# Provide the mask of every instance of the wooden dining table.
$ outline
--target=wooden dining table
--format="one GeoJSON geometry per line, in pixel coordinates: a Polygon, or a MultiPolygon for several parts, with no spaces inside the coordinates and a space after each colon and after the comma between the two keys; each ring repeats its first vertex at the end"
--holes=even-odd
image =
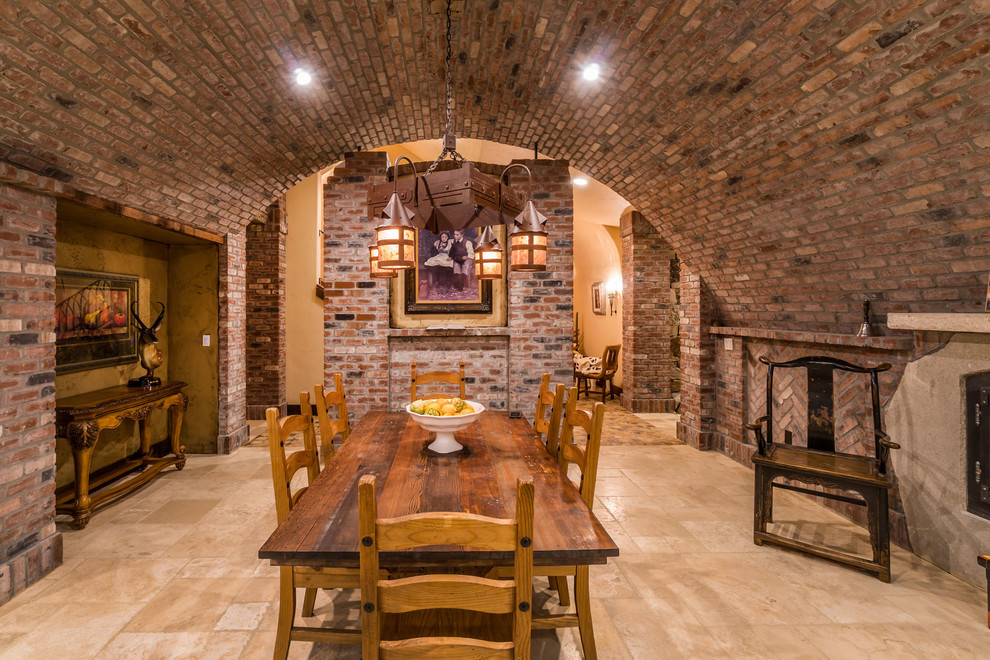
{"type": "MultiPolygon", "coordinates": [[[[258,555],[275,565],[343,568],[359,566],[358,483],[362,475],[377,476],[379,517],[387,518],[422,512],[459,511],[500,518],[513,517],[517,477],[532,477],[535,487],[534,564],[538,566],[578,566],[575,582],[575,607],[588,613],[581,625],[575,615],[564,621],[579,627],[586,657],[595,657],[594,637],[590,625],[588,567],[620,555],[618,547],[583,500],[574,484],[560,473],[556,464],[527,421],[502,412],[485,411],[473,425],[455,435],[464,448],[453,454],[436,454],[427,449],[434,435],[424,430],[404,412],[368,412],[260,550],[258,555]]],[[[487,567],[512,565],[512,553],[487,551],[461,546],[433,546],[381,554],[382,568],[415,570],[425,567],[487,567]]],[[[562,627],[555,624],[541,625],[535,616],[533,628],[562,627]]]]}

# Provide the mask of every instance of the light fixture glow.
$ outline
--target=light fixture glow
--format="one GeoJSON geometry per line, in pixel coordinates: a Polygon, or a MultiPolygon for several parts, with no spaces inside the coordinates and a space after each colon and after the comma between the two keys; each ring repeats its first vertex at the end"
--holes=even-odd
{"type": "Polygon", "coordinates": [[[295,77],[296,84],[306,86],[304,85],[309,85],[312,81],[313,77],[311,73],[301,68],[296,68],[293,73],[295,77]]]}
{"type": "Polygon", "coordinates": [[[578,176],[573,179],[572,182],[575,185],[581,187],[588,185],[588,179],[584,177],[578,176]]]}
{"type": "Polygon", "coordinates": [[[582,75],[584,79],[589,81],[593,81],[598,79],[600,75],[600,65],[596,63],[592,63],[584,67],[582,75]]]}

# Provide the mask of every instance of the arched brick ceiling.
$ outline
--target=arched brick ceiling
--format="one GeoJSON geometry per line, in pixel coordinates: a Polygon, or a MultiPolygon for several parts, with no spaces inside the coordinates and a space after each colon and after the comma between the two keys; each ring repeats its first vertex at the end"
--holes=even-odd
{"type": "MultiPolygon", "coordinates": [[[[861,297],[871,295],[882,311],[980,310],[986,273],[990,269],[988,217],[988,0],[691,0],[643,2],[457,0],[454,26],[456,130],[462,135],[527,147],[564,159],[612,187],[649,216],[690,267],[706,278],[726,322],[752,322],[768,312],[791,326],[856,328],[861,297]],[[600,61],[604,78],[596,84],[580,80],[581,65],[600,61]]],[[[442,18],[428,0],[294,2],[290,0],[80,1],[8,0],[0,4],[0,159],[65,180],[78,189],[217,231],[236,229],[258,215],[278,192],[348,151],[437,136],[442,126],[442,18]],[[293,86],[290,73],[297,65],[313,69],[318,82],[307,90],[293,86]]]]}

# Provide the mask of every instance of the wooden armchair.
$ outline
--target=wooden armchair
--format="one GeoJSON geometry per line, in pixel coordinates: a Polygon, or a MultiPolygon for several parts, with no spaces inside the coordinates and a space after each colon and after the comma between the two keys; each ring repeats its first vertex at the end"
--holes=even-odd
{"type": "MultiPolygon", "coordinates": [[[[279,525],[285,521],[294,505],[319,473],[319,461],[308,393],[302,392],[300,396],[300,406],[304,413],[280,418],[278,408],[267,408],[266,415],[277,517],[279,525]],[[294,432],[303,432],[303,448],[286,455],[286,445],[294,432]],[[306,469],[308,484],[293,491],[292,484],[293,478],[300,469],[306,469]]],[[[279,611],[274,652],[274,659],[286,658],[291,640],[361,644],[360,630],[294,626],[296,595],[295,590],[300,587],[305,589],[302,613],[304,617],[312,617],[318,588],[359,588],[359,572],[355,569],[342,569],[281,566],[280,571],[280,590],[279,611]]]]}
{"type": "Polygon", "coordinates": [[[365,475],[359,481],[360,562],[363,642],[362,657],[366,660],[382,658],[498,658],[526,660],[530,657],[534,497],[534,486],[531,479],[518,480],[515,517],[507,520],[460,512],[415,514],[391,519],[378,519],[375,476],[365,475]],[[430,574],[390,580],[380,580],[379,553],[431,545],[465,545],[492,551],[513,553],[513,580],[504,581],[463,574],[430,574]]]}
{"type": "Polygon", "coordinates": [[[883,432],[879,395],[878,374],[890,368],[886,363],[873,367],[863,367],[830,357],[805,357],[778,363],[761,356],[760,361],[767,366],[766,414],[747,426],[756,436],[757,452],[752,458],[755,469],[754,542],[758,545],[772,543],[850,565],[874,574],[884,582],[890,582],[890,562],[888,516],[888,490],[893,484],[887,468],[889,450],[900,448],[883,432]],[[766,527],[772,520],[774,488],[782,488],[866,507],[872,554],[872,559],[769,532],[766,527]],[[836,451],[833,391],[836,372],[869,376],[872,414],[873,456],[867,456],[836,451]],[[784,444],[774,442],[774,378],[776,370],[805,369],[808,383],[807,408],[807,446],[793,445],[791,431],[784,431],[784,444]],[[792,481],[819,486],[822,490],[793,485],[792,481]],[[853,491],[861,497],[857,498],[834,491],[853,491]],[[776,478],[786,479],[789,483],[775,483],[776,478]]]}
{"type": "Polygon", "coordinates": [[[442,392],[423,393],[417,389],[425,384],[436,383],[446,383],[459,385],[459,395],[460,399],[466,399],[465,374],[465,361],[459,361],[459,372],[434,371],[421,374],[417,373],[417,364],[414,360],[411,364],[411,400],[447,398],[453,396],[442,392]]]}
{"type": "Polygon", "coordinates": [[[583,383],[585,395],[589,395],[588,381],[595,381],[601,389],[602,395],[602,400],[604,404],[607,390],[610,399],[615,396],[612,382],[618,367],[618,359],[622,344],[606,346],[599,367],[585,370],[577,370],[576,379],[578,390],[580,396],[580,389],[583,383]]]}
{"type": "Polygon", "coordinates": [[[335,453],[333,439],[339,435],[341,442],[346,440],[350,433],[349,421],[345,394],[342,381],[342,374],[334,373],[334,390],[325,393],[322,385],[318,385],[314,388],[321,441],[321,452],[325,466],[335,453]],[[336,419],[331,419],[329,415],[329,409],[332,405],[336,407],[336,419]]]}
{"type": "Polygon", "coordinates": [[[533,430],[539,435],[546,445],[548,453],[553,457],[557,456],[561,418],[563,410],[565,387],[562,383],[551,386],[549,373],[545,373],[542,377],[534,419],[533,430]]]}

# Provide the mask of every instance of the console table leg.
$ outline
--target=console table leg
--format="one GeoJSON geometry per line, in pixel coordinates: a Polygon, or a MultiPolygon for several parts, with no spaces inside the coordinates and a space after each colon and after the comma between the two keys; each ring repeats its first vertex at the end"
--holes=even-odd
{"type": "Polygon", "coordinates": [[[91,505],[92,501],[89,495],[89,481],[91,461],[99,430],[98,424],[91,422],[73,423],[68,425],[68,437],[72,449],[75,481],[74,490],[75,494],[72,526],[77,529],[82,529],[88,524],[91,514],[91,505]]]}
{"type": "Polygon", "coordinates": [[[150,438],[150,429],[147,417],[143,417],[138,420],[138,425],[140,444],[140,456],[142,459],[147,458],[150,454],[151,441],[150,438]]]}
{"type": "Polygon", "coordinates": [[[185,447],[180,445],[179,437],[185,409],[188,403],[188,398],[184,393],[180,393],[177,402],[169,407],[169,434],[171,446],[171,451],[180,459],[176,464],[177,470],[183,470],[186,461],[184,454],[185,447]]]}

